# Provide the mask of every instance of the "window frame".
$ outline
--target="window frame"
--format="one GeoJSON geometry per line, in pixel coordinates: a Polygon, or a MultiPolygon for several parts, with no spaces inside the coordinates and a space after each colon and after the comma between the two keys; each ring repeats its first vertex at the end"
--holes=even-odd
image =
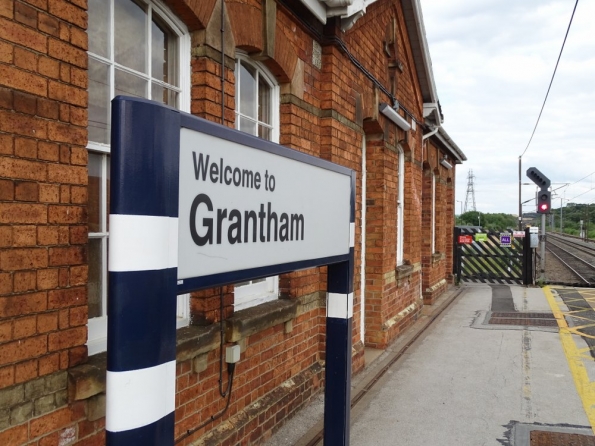
{"type": "MultiPolygon", "coordinates": [[[[235,107],[234,111],[235,121],[234,127],[240,131],[240,118],[246,118],[256,123],[256,135],[258,138],[258,125],[261,122],[241,113],[240,108],[241,91],[240,80],[240,65],[242,62],[254,69],[257,74],[256,85],[258,85],[258,77],[262,76],[270,88],[271,108],[271,123],[266,125],[271,129],[271,142],[279,143],[280,129],[280,88],[276,79],[262,63],[251,58],[248,54],[236,48],[235,83],[235,107]]],[[[234,287],[234,310],[237,311],[253,307],[269,301],[277,300],[279,296],[279,276],[271,276],[262,281],[257,282],[249,281],[249,284],[234,287]]],[[[255,95],[256,101],[258,101],[259,96],[258,91],[255,95]]],[[[258,102],[254,105],[258,108],[258,102]]]]}
{"type": "MultiPolygon", "coordinates": [[[[269,125],[271,129],[271,141],[279,144],[280,130],[280,86],[275,78],[262,63],[253,59],[246,53],[240,50],[236,50],[236,61],[235,76],[236,80],[235,103],[235,128],[239,130],[240,118],[245,118],[254,121],[252,117],[242,114],[239,109],[240,103],[237,99],[241,97],[241,91],[238,73],[241,61],[253,67],[256,71],[259,77],[262,76],[268,84],[271,90],[271,124],[269,125]]],[[[257,126],[260,121],[256,120],[257,126]]],[[[258,93],[256,97],[258,100],[258,93]]]]}
{"type": "MultiPolygon", "coordinates": [[[[87,51],[88,58],[109,65],[109,92],[110,102],[115,96],[115,69],[147,79],[146,97],[151,98],[151,83],[163,84],[178,93],[178,109],[190,113],[191,94],[190,75],[190,59],[191,43],[190,34],[185,24],[160,0],[134,0],[135,3],[142,3],[146,8],[148,24],[152,23],[154,13],[158,18],[158,22],[163,22],[177,38],[177,45],[175,58],[178,70],[178,87],[154,78],[150,69],[145,74],[116,63],[113,52],[114,46],[114,0],[109,0],[109,17],[110,28],[109,33],[110,59],[87,51]]],[[[89,239],[102,239],[102,245],[101,284],[102,316],[87,319],[88,334],[87,339],[88,355],[104,352],[107,348],[107,299],[108,267],[107,262],[109,233],[107,229],[107,221],[109,217],[109,209],[107,209],[107,163],[111,150],[110,145],[89,140],[86,148],[91,153],[102,155],[101,160],[101,226],[102,232],[88,232],[89,239]]],[[[189,325],[190,319],[190,307],[189,294],[178,295],[177,302],[177,328],[189,325]]],[[[148,26],[147,35],[149,42],[147,46],[147,57],[150,65],[152,46],[149,39],[152,26],[148,26]]]]}
{"type": "Polygon", "coordinates": [[[404,265],[404,202],[405,168],[405,161],[404,152],[400,144],[398,147],[398,169],[397,176],[398,174],[397,197],[397,215],[396,230],[397,234],[396,241],[396,266],[398,267],[404,265]]]}

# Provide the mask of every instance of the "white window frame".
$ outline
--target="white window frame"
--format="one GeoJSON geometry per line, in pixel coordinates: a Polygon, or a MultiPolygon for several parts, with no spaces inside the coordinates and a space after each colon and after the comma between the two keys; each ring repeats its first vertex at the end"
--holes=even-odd
{"type": "Polygon", "coordinates": [[[404,261],[404,205],[405,165],[404,152],[402,147],[398,146],[398,178],[397,201],[397,231],[396,244],[397,242],[396,251],[396,267],[403,265],[404,261]]]}
{"type": "Polygon", "coordinates": [[[366,238],[367,196],[367,143],[365,135],[362,136],[362,152],[361,199],[361,238],[360,279],[360,338],[363,344],[365,342],[365,308],[366,262],[366,238]]]}
{"type": "MultiPolygon", "coordinates": [[[[253,59],[246,53],[240,50],[236,50],[236,71],[235,76],[238,80],[239,61],[242,61],[256,69],[257,74],[265,79],[271,88],[271,94],[272,98],[271,103],[271,122],[270,126],[271,130],[271,141],[279,144],[280,128],[280,88],[277,81],[274,77],[262,63],[253,59]]],[[[239,109],[240,104],[237,98],[241,97],[241,87],[239,82],[236,82],[236,93],[235,126],[239,130],[240,121],[240,117],[252,120],[252,118],[242,114],[239,109]]]]}
{"type": "MultiPolygon", "coordinates": [[[[179,87],[175,89],[178,93],[179,109],[186,112],[190,112],[191,89],[190,84],[190,56],[191,44],[189,31],[184,23],[160,0],[138,0],[146,5],[150,21],[154,11],[164,23],[166,23],[177,36],[177,54],[179,79],[178,83],[179,87]]],[[[89,356],[107,350],[107,314],[102,316],[88,319],[88,336],[87,345],[89,356]]],[[[107,157],[110,153],[110,145],[89,141],[87,146],[88,152],[103,154],[102,161],[102,193],[101,204],[102,228],[107,228],[106,221],[108,217],[107,202],[107,157]]],[[[107,281],[108,277],[107,254],[108,232],[89,232],[89,238],[102,238],[102,263],[101,280],[102,306],[104,313],[107,308],[107,281]]],[[[88,53],[88,57],[109,64],[110,90],[110,97],[113,98],[115,93],[114,75],[116,66],[121,70],[154,81],[149,74],[140,73],[117,64],[114,61],[92,53],[88,53]]],[[[189,325],[190,319],[189,294],[177,296],[177,327],[179,328],[189,325]]],[[[113,50],[114,44],[114,0],[105,0],[110,2],[110,45],[113,50]]],[[[149,99],[151,92],[151,83],[147,82],[147,96],[149,99]]],[[[147,45],[148,60],[151,60],[151,45],[147,45]]],[[[147,33],[151,32],[149,25],[147,33]]],[[[146,34],[149,42],[150,35],[146,34]]]]}
{"type": "Polygon", "coordinates": [[[244,285],[234,287],[234,310],[237,311],[253,307],[269,301],[277,300],[279,292],[279,276],[271,276],[262,281],[254,282],[244,285]]]}
{"type": "MultiPolygon", "coordinates": [[[[279,143],[280,128],[280,88],[275,78],[263,64],[253,59],[246,53],[240,50],[236,50],[236,88],[235,127],[239,129],[241,117],[252,120],[254,119],[240,113],[240,105],[241,91],[238,73],[241,60],[255,69],[258,76],[262,76],[270,86],[271,90],[271,142],[279,143]]],[[[279,296],[279,276],[272,276],[260,281],[249,281],[250,283],[240,286],[234,286],[234,310],[237,311],[244,309],[253,307],[269,301],[277,300],[279,296]]],[[[256,127],[257,133],[259,121],[256,121],[256,127]]]]}

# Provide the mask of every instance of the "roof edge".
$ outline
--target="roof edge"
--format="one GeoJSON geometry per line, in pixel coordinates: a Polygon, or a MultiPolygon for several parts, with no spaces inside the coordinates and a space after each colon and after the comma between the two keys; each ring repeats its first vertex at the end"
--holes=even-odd
{"type": "Polygon", "coordinates": [[[441,126],[438,131],[433,137],[439,140],[442,144],[451,154],[456,160],[456,164],[462,164],[463,161],[467,161],[467,157],[454,141],[448,134],[445,129],[441,126]]]}
{"type": "Polygon", "coordinates": [[[426,34],[420,0],[401,0],[406,24],[411,42],[411,47],[413,51],[418,53],[418,58],[414,53],[414,61],[418,74],[419,81],[427,85],[421,85],[424,104],[435,106],[435,111],[433,112],[435,123],[440,125],[442,121],[442,114],[440,110],[438,96],[432,68],[432,64],[426,34]]]}

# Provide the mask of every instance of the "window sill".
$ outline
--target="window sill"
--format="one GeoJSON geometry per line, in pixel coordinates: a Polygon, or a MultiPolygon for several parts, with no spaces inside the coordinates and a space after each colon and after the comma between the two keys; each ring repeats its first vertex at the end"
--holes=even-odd
{"type": "Polygon", "coordinates": [[[412,275],[414,271],[414,269],[413,265],[408,264],[404,264],[399,266],[396,268],[396,277],[397,281],[403,280],[404,279],[412,275]]]}
{"type": "Polygon", "coordinates": [[[446,254],[437,252],[437,253],[432,254],[432,265],[434,265],[438,263],[444,259],[446,254]]]}
{"type": "Polygon", "coordinates": [[[421,263],[418,262],[414,264],[408,263],[398,266],[395,270],[396,279],[397,287],[400,287],[410,282],[412,275],[416,273],[421,271],[421,263]]]}
{"type": "Polygon", "coordinates": [[[297,316],[298,302],[294,300],[280,299],[257,306],[236,312],[233,316],[226,321],[226,342],[237,342],[242,339],[266,329],[293,319],[297,316]]]}
{"type": "MultiPolygon", "coordinates": [[[[297,317],[298,309],[298,301],[294,300],[281,299],[236,312],[225,324],[225,342],[237,342],[253,334],[282,323],[287,322],[297,317]]],[[[103,352],[89,357],[88,362],[68,370],[68,389],[70,401],[84,400],[105,392],[106,380],[106,365],[107,353],[103,352]]],[[[177,344],[176,361],[181,362],[197,358],[218,348],[220,344],[219,332],[220,326],[216,323],[208,326],[190,326],[182,328],[177,331],[177,344]]]]}
{"type": "Polygon", "coordinates": [[[68,389],[69,401],[74,401],[86,399],[101,393],[105,393],[106,379],[106,371],[107,353],[103,352],[89,357],[87,363],[79,365],[68,370],[68,389]]]}

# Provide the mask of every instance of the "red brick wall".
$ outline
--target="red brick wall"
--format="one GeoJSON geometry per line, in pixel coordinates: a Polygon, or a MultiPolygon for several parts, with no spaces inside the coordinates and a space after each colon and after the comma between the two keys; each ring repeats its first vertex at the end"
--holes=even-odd
{"type": "Polygon", "coordinates": [[[4,409],[11,410],[9,419],[2,422],[0,441],[5,444],[25,444],[29,439],[40,438],[40,444],[58,444],[61,435],[69,435],[75,431],[57,432],[84,419],[84,405],[76,404],[53,411],[54,407],[63,406],[65,401],[66,370],[86,360],[87,318],[87,208],[87,129],[87,36],[85,30],[87,26],[86,1],[3,1],[0,5],[0,388],[4,409]],[[52,381],[59,383],[48,388],[42,398],[35,400],[28,389],[40,382],[47,386],[52,381]],[[10,395],[20,394],[22,388],[21,406],[10,406],[10,395]]]}
{"type": "MultiPolygon", "coordinates": [[[[207,434],[218,438],[224,444],[236,444],[249,438],[253,441],[263,435],[270,436],[272,427],[290,414],[319,390],[323,381],[323,370],[319,367],[308,372],[312,366],[318,364],[321,358],[319,338],[324,325],[324,309],[319,308],[300,315],[294,320],[292,332],[287,333],[282,324],[253,335],[247,339],[236,370],[228,415],[234,420],[236,426],[222,426],[218,432],[207,434]],[[259,410],[259,401],[283,384],[289,392],[277,398],[267,397],[271,404],[259,410]],[[293,377],[304,381],[303,385],[287,381],[293,377]]],[[[185,433],[223,410],[226,400],[219,395],[219,364],[218,349],[209,353],[206,369],[195,374],[191,361],[178,362],[176,409],[176,438],[180,438],[185,433]]],[[[211,430],[212,423],[189,437],[183,444],[187,444],[211,430]]],[[[227,385],[227,372],[224,372],[223,385],[227,385]]]]}
{"type": "Polygon", "coordinates": [[[87,154],[86,150],[87,100],[86,12],[83,6],[62,1],[34,2],[7,1],[0,8],[0,223],[0,325],[2,329],[0,361],[0,387],[9,386],[76,365],[86,359],[86,332],[87,312],[85,287],[87,278],[86,251],[87,154]]]}
{"type": "MultiPolygon", "coordinates": [[[[101,389],[78,400],[72,393],[73,367],[87,360],[87,149],[87,17],[85,0],[17,0],[0,2],[0,399],[17,408],[8,420],[0,419],[0,443],[49,445],[64,442],[81,445],[103,445],[105,436],[101,389]],[[26,403],[38,408],[45,401],[43,412],[33,408],[19,419],[26,407],[10,399],[38,385],[51,390],[26,403]]],[[[353,371],[360,371],[364,364],[362,332],[367,346],[384,348],[415,320],[421,310],[422,290],[447,276],[452,264],[453,174],[439,170],[438,195],[437,247],[447,255],[437,266],[428,264],[423,229],[426,209],[422,163],[438,166],[422,149],[423,103],[400,1],[381,0],[372,4],[351,30],[343,34],[336,21],[310,27],[277,3],[273,56],[261,54],[265,50],[261,1],[225,1],[229,13],[225,71],[225,125],[234,126],[235,90],[233,43],[258,56],[276,77],[281,87],[280,144],[355,169],[357,176],[353,338],[353,371]],[[378,102],[391,102],[343,50],[347,49],[412,115],[401,115],[419,124],[403,143],[406,135],[378,113],[378,102]],[[398,175],[405,177],[404,266],[396,269],[398,175]],[[367,198],[362,200],[362,138],[366,139],[367,198]],[[360,281],[362,236],[366,239],[365,297],[360,281]],[[322,44],[322,68],[317,68],[312,61],[313,40],[322,44]],[[398,150],[404,150],[405,172],[398,172],[398,150]],[[387,36],[394,40],[388,55],[383,51],[387,36]],[[366,234],[361,233],[363,205],[366,209],[366,234]],[[365,328],[359,323],[365,298],[365,328]],[[255,17],[246,26],[245,16],[255,17]],[[404,69],[393,68],[398,60],[404,69]]],[[[280,279],[281,297],[299,302],[297,315],[290,322],[280,323],[244,338],[228,412],[220,419],[193,433],[182,445],[201,438],[214,444],[258,444],[323,387],[326,272],[325,266],[284,275],[280,279]]],[[[214,122],[221,122],[220,54],[216,38],[206,38],[220,18],[214,2],[167,1],[194,33],[192,37],[191,82],[191,113],[214,122]]],[[[222,410],[226,401],[219,396],[219,343],[195,357],[178,361],[176,405],[176,434],[179,438],[222,410]]],[[[221,319],[219,288],[192,294],[191,311],[194,324],[212,329],[221,319]]],[[[224,286],[224,318],[233,316],[233,288],[224,286]]]]}
{"type": "Polygon", "coordinates": [[[449,283],[454,283],[453,268],[453,252],[454,248],[453,244],[455,216],[456,212],[455,207],[456,204],[455,199],[455,171],[453,167],[452,176],[446,180],[445,192],[445,229],[444,233],[445,241],[444,243],[446,260],[445,265],[445,274],[449,283]]]}
{"type": "MultiPolygon", "coordinates": [[[[452,236],[454,220],[454,191],[451,177],[454,173],[454,169],[450,170],[441,165],[440,161],[446,154],[445,150],[440,149],[439,144],[431,138],[427,141],[424,153],[424,174],[422,224],[423,236],[422,251],[423,281],[422,285],[425,304],[432,304],[439,295],[443,293],[451,279],[452,263],[452,236]],[[435,249],[433,254],[431,249],[432,203],[432,175],[436,176],[435,193],[435,249]]],[[[454,160],[448,160],[454,167],[454,160]]]]}

